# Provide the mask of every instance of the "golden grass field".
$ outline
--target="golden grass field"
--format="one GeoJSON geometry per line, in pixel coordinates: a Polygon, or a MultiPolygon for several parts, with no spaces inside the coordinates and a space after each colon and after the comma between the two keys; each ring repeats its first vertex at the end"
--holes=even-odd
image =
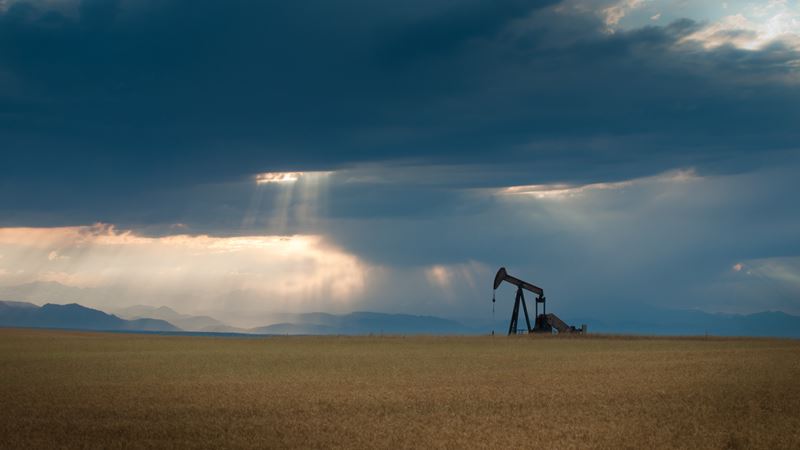
{"type": "Polygon", "coordinates": [[[363,448],[663,448],[800,448],[800,341],[759,339],[668,339],[520,337],[324,337],[219,338],[0,329],[0,448],[236,447],[363,448]]]}

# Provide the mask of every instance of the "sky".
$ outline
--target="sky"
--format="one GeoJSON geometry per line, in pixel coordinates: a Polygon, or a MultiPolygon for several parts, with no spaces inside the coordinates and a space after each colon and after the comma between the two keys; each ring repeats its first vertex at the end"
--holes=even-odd
{"type": "MultiPolygon", "coordinates": [[[[773,309],[800,315],[800,1],[571,0],[553,1],[489,0],[360,0],[287,2],[230,0],[0,0],[0,296],[9,300],[82,304],[108,310],[139,304],[172,307],[187,314],[210,314],[238,325],[260,326],[272,313],[370,311],[478,319],[491,317],[492,278],[498,268],[545,288],[549,310],[571,315],[613,314],[645,307],[745,314],[773,309]]],[[[513,303],[513,288],[498,290],[498,314],[508,315],[513,303]]]]}

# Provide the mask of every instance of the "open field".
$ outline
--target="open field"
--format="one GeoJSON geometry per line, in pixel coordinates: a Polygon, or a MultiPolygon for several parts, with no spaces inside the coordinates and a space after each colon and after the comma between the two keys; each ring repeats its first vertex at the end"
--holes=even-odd
{"type": "Polygon", "coordinates": [[[640,448],[663,447],[702,448],[800,448],[800,341],[741,339],[666,339],[498,337],[336,337],[220,338],[19,330],[0,330],[0,448],[60,447],[343,447],[640,448]]]}

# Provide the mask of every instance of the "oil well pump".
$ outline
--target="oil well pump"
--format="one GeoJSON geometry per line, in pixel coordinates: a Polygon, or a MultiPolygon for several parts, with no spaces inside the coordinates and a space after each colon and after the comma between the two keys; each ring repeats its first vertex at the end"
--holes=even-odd
{"type": "Polygon", "coordinates": [[[496,274],[493,285],[493,294],[492,303],[496,302],[495,293],[499,286],[504,282],[509,283],[517,287],[516,296],[508,333],[510,335],[518,333],[518,320],[520,303],[524,315],[528,333],[553,333],[554,330],[559,333],[585,333],[587,328],[585,324],[578,328],[568,325],[555,315],[546,313],[546,300],[543,289],[533,284],[509,275],[504,267],[501,267],[496,274]],[[531,327],[528,311],[523,291],[524,289],[536,295],[535,302],[534,327],[531,327]],[[542,315],[539,314],[538,309],[540,302],[542,305],[542,315]]]}

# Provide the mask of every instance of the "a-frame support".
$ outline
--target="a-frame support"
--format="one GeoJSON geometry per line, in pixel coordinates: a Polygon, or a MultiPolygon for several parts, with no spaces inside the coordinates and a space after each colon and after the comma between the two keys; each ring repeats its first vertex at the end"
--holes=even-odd
{"type": "Polygon", "coordinates": [[[517,291],[508,334],[510,335],[517,334],[518,328],[518,320],[520,302],[522,305],[528,332],[532,331],[527,308],[524,296],[521,287],[518,287],[517,291]]]}

